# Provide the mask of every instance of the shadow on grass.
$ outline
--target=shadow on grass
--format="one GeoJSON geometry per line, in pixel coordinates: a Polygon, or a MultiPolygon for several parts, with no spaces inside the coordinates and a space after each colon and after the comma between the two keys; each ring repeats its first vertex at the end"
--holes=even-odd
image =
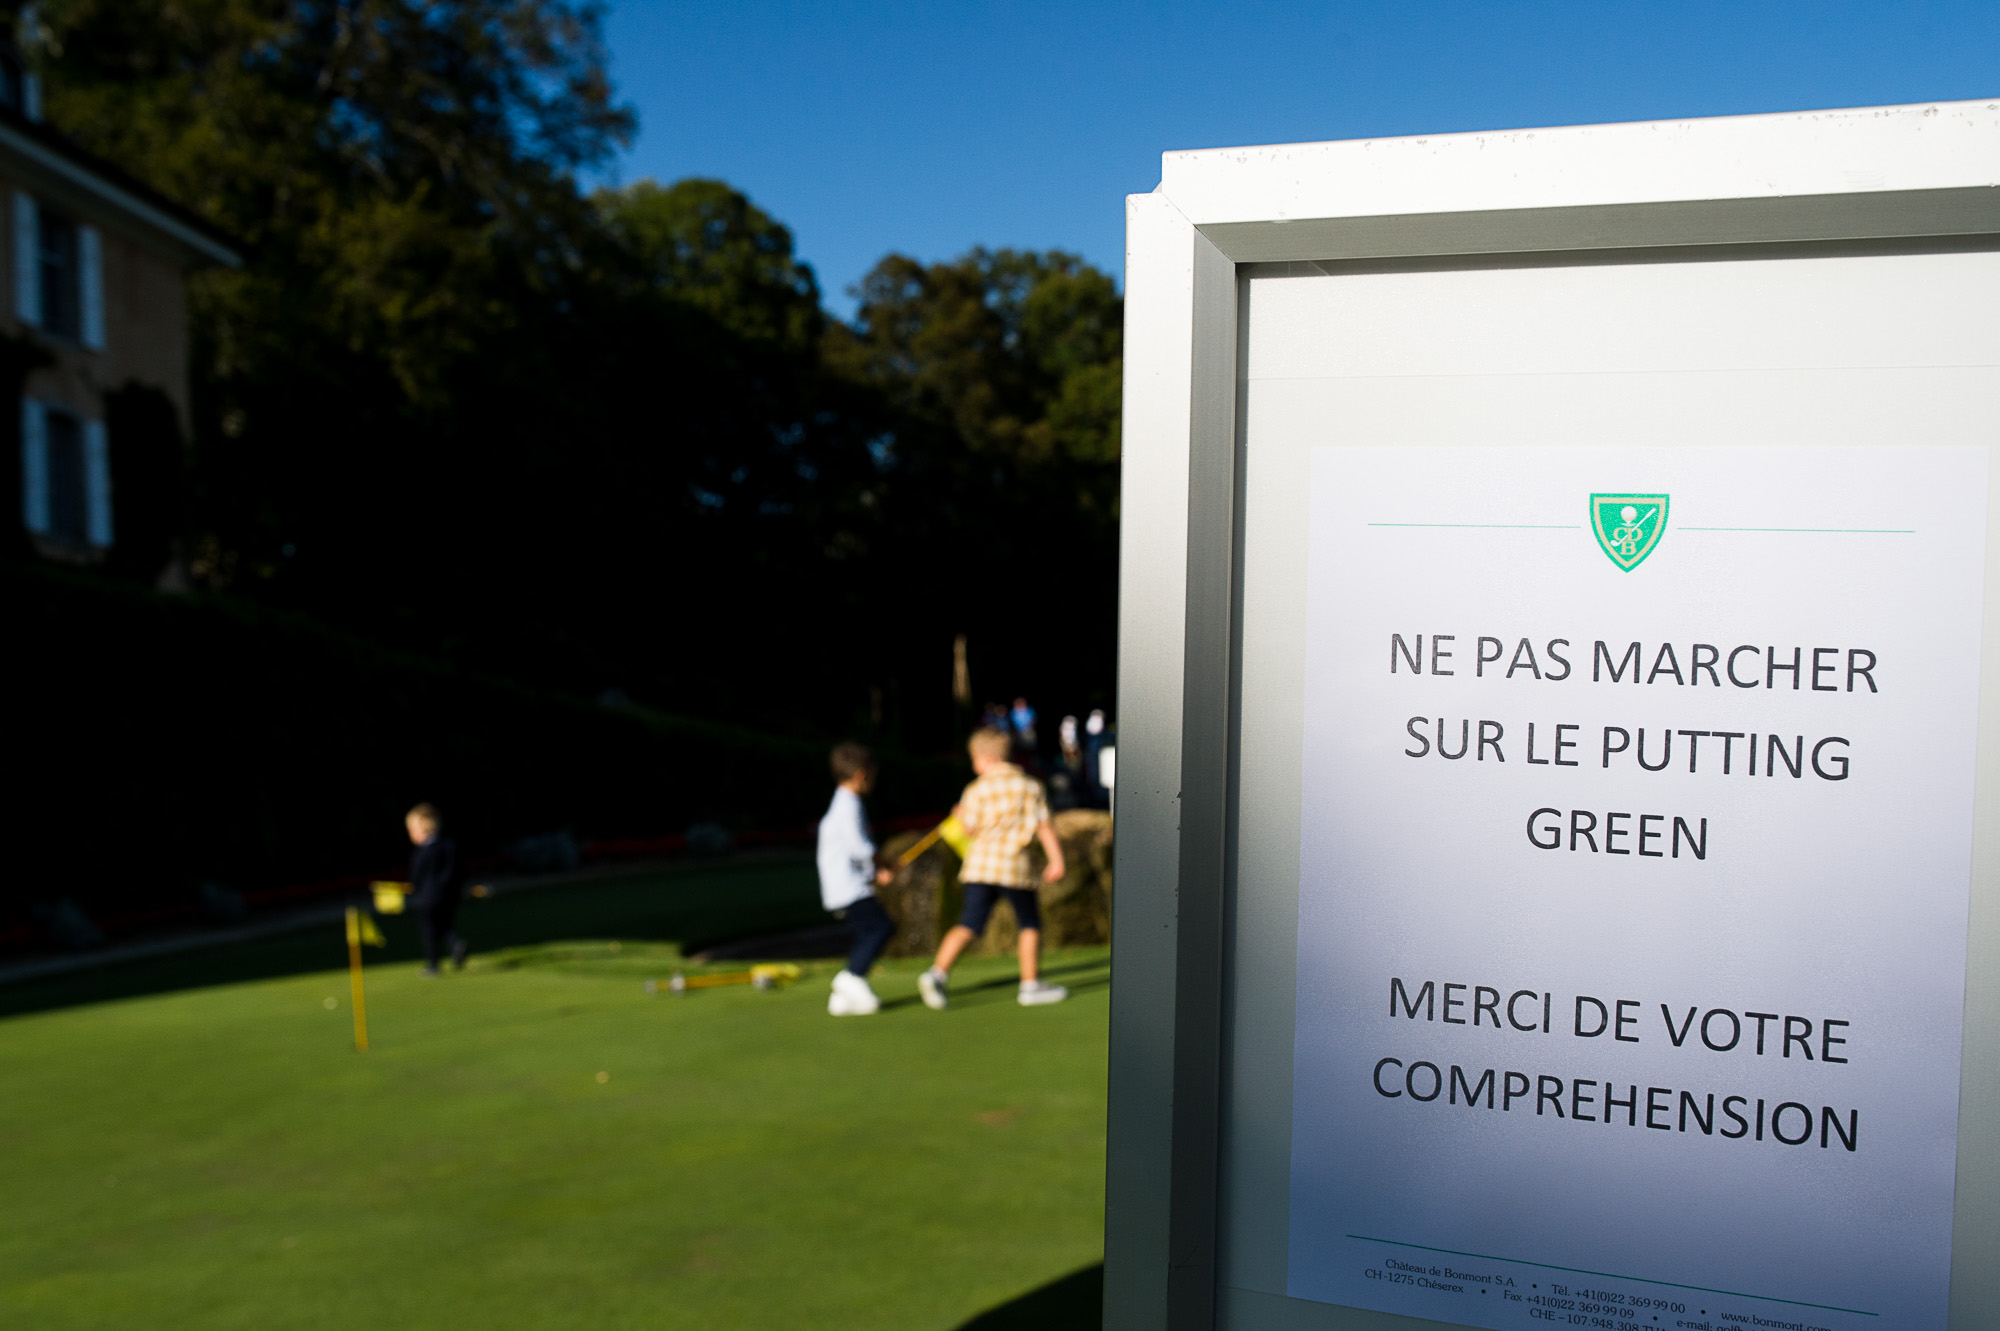
{"type": "MultiPolygon", "coordinates": [[[[476,954],[561,940],[595,938],[678,943],[689,952],[716,940],[824,924],[815,871],[808,857],[786,857],[649,867],[555,883],[462,904],[457,926],[476,954]]],[[[344,924],[336,918],[295,931],[241,941],[198,946],[185,951],[0,985],[0,1017],[132,997],[346,968],[344,924]]],[[[367,950],[368,965],[416,961],[422,956],[413,919],[402,915],[380,920],[388,948],[367,950]]]]}
{"type": "MultiPolygon", "coordinates": [[[[1073,994],[1109,985],[1108,958],[1094,958],[1089,960],[1041,967],[1044,978],[1065,980],[1066,986],[1073,994]],[[1102,972],[1080,980],[1067,978],[1084,972],[1102,972]]],[[[1019,984],[1018,971],[978,983],[952,987],[951,992],[953,1006],[974,1006],[1004,1001],[996,991],[1016,991],[1019,984]]],[[[921,999],[916,995],[904,995],[882,1000],[881,1007],[884,1011],[920,1004],[921,999]]]]}
{"type": "Polygon", "coordinates": [[[991,1309],[962,1324],[956,1331],[1092,1331],[1102,1325],[1103,1268],[1101,1263],[1074,1272],[991,1309]]]}

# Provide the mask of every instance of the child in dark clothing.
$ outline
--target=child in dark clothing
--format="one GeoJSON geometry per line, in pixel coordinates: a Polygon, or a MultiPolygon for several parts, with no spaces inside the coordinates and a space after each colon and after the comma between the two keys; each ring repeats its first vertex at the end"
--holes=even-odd
{"type": "Polygon", "coordinates": [[[440,814],[432,804],[420,803],[406,814],[406,830],[414,848],[410,869],[411,892],[406,903],[416,914],[425,955],[424,976],[438,975],[440,948],[448,948],[454,967],[462,970],[467,952],[466,942],[455,933],[454,922],[463,887],[463,876],[454,841],[442,834],[440,814]]]}

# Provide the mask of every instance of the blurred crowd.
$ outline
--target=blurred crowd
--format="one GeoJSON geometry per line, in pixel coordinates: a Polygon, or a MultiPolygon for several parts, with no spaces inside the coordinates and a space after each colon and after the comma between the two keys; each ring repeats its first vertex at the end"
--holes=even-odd
{"type": "Polygon", "coordinates": [[[1052,811],[1076,808],[1110,809],[1115,776],[1115,733],[1103,709],[1092,709],[1081,723],[1074,714],[1062,716],[1056,731],[1056,747],[1052,757],[1045,758],[1038,729],[1038,713],[1025,697],[1016,697],[1011,707],[990,702],[984,710],[980,727],[1009,734],[1014,744],[1010,762],[1043,782],[1052,811]]]}

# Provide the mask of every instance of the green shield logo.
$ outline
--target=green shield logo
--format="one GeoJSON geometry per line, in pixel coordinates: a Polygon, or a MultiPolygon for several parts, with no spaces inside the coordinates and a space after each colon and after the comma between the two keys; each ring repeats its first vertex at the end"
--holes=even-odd
{"type": "Polygon", "coordinates": [[[1667,522],[1669,497],[1663,494],[1625,494],[1595,493],[1590,496],[1591,526],[1599,545],[1614,564],[1626,572],[1636,568],[1658,544],[1667,522]]]}

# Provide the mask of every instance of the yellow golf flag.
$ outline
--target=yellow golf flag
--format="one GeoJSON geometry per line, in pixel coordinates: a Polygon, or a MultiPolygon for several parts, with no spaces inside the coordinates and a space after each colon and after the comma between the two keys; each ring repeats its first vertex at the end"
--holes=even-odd
{"type": "Polygon", "coordinates": [[[955,817],[949,817],[902,853],[898,860],[899,867],[907,867],[939,840],[943,841],[963,860],[970,845],[970,838],[961,822],[955,817]]]}
{"type": "Polygon", "coordinates": [[[386,947],[386,941],[371,915],[360,910],[350,909],[347,914],[347,933],[350,946],[365,944],[380,947],[386,947]]]}

